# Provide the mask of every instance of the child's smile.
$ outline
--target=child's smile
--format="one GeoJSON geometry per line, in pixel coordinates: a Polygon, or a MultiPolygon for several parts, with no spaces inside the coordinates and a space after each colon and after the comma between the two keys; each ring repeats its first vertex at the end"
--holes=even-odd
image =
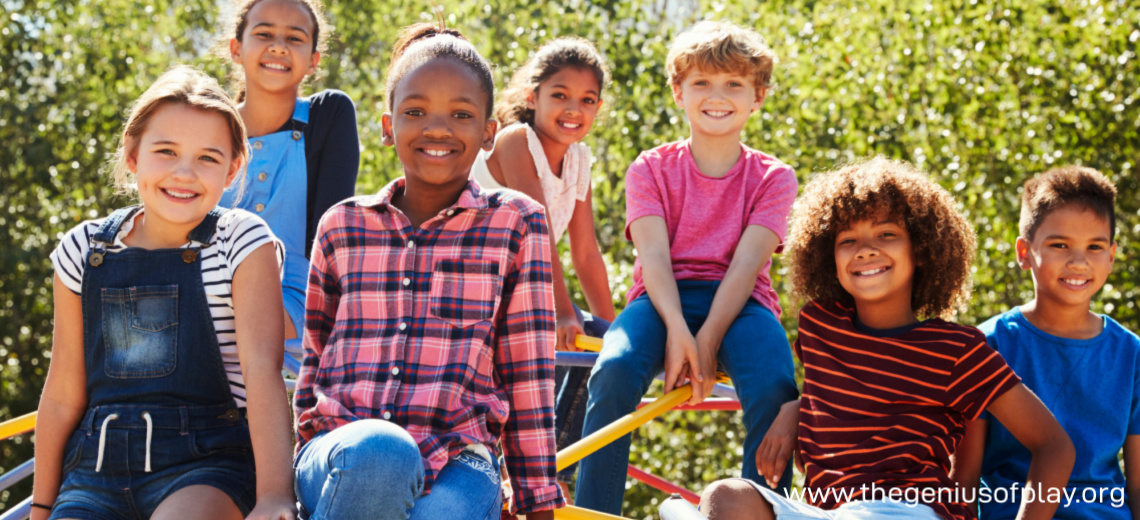
{"type": "Polygon", "coordinates": [[[538,135],[542,138],[553,140],[567,145],[581,140],[591,128],[602,102],[599,96],[600,87],[594,73],[589,69],[573,67],[566,67],[547,78],[527,100],[528,107],[535,110],[535,128],[538,135]]]}
{"type": "Polygon", "coordinates": [[[685,112],[690,122],[693,133],[708,136],[737,135],[746,123],[752,112],[760,108],[763,98],[748,78],[738,73],[722,71],[706,71],[695,68],[680,84],[673,87],[674,100],[685,112]]]}
{"type": "Polygon", "coordinates": [[[913,251],[907,229],[883,211],[873,219],[856,221],[836,235],[834,250],[838,278],[843,288],[855,299],[860,317],[870,326],[877,328],[892,328],[906,323],[874,323],[876,316],[899,314],[905,313],[912,317],[911,300],[914,271],[913,251]]]}
{"type": "Polygon", "coordinates": [[[1075,306],[1087,309],[1091,300],[1106,281],[1111,272],[1114,259],[1115,246],[1110,235],[1110,226],[1108,220],[1091,211],[1078,206],[1070,205],[1055,210],[1048,214],[1037,229],[1032,243],[1020,237],[1017,244],[1018,261],[1023,268],[1032,270],[1038,300],[1045,300],[1066,306],[1075,306]]]}
{"type": "Polygon", "coordinates": [[[306,75],[314,71],[320,59],[320,52],[313,52],[313,21],[308,12],[303,6],[292,0],[262,0],[248,12],[246,25],[241,41],[233,40],[230,44],[232,59],[244,68],[248,87],[267,90],[294,89],[303,81],[306,75]]]}
{"type": "Polygon", "coordinates": [[[410,181],[438,185],[465,184],[472,164],[480,148],[491,148],[496,124],[486,116],[487,93],[483,92],[479,79],[469,67],[454,59],[435,59],[411,71],[400,80],[394,91],[393,113],[383,115],[384,143],[395,147],[398,156],[410,181]]]}
{"type": "Polygon", "coordinates": [[[136,138],[135,148],[127,160],[128,166],[135,171],[138,191],[145,211],[144,223],[154,231],[169,231],[155,234],[172,236],[176,246],[184,243],[186,235],[218,204],[224,190],[236,174],[242,163],[233,156],[230,146],[230,129],[225,119],[221,115],[192,108],[179,104],[168,104],[156,111],[142,134],[136,138]]]}

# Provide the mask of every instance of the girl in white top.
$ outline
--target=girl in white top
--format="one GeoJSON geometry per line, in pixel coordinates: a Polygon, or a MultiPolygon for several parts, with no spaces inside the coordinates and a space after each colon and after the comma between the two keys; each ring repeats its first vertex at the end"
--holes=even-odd
{"type": "MultiPolygon", "coordinates": [[[[564,280],[560,262],[553,262],[558,350],[574,350],[574,337],[579,334],[601,337],[615,315],[606,268],[597,244],[593,217],[590,176],[591,152],[581,141],[589,131],[602,104],[601,92],[608,80],[608,70],[599,52],[589,41],[578,38],[559,38],[546,43],[513,76],[496,109],[496,117],[504,127],[498,134],[493,152],[481,152],[472,168],[472,177],[485,189],[509,188],[522,192],[545,206],[551,235],[552,258],[559,258],[557,245],[564,233],[569,232],[572,263],[592,316],[582,313],[573,305],[564,280]]],[[[556,372],[557,382],[556,425],[559,449],[576,441],[581,433],[581,417],[585,402],[585,383],[590,370],[579,367],[564,375],[562,369],[556,372]]],[[[559,473],[559,481],[565,484],[573,473],[573,467],[559,473]]]]}

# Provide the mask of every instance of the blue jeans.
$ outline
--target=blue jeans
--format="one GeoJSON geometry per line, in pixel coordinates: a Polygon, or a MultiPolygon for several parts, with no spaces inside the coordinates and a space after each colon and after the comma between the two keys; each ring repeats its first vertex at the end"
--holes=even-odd
{"type": "MultiPolygon", "coordinates": [[[[556,367],[555,372],[556,387],[555,416],[556,447],[559,451],[579,441],[582,437],[587,397],[587,385],[590,369],[586,367],[556,367]]],[[[603,337],[611,323],[581,310],[575,305],[576,314],[586,336],[598,338],[603,337]]],[[[576,463],[558,472],[556,476],[559,482],[569,483],[578,468],[576,463]]]]}
{"type": "MultiPolygon", "coordinates": [[[[749,299],[726,333],[718,353],[718,363],[731,378],[742,405],[746,430],[742,477],[762,483],[755,464],[756,450],[783,403],[797,398],[792,356],[786,333],[773,313],[756,302],[749,299]]],[[[667,329],[646,293],[631,302],[619,315],[605,336],[603,349],[588,381],[589,394],[583,436],[590,434],[634,411],[652,380],[663,368],[667,329]]],[[[621,514],[630,448],[630,435],[626,435],[580,461],[575,505],[615,515],[621,514]]],[[[704,323],[720,281],[679,281],[678,285],[683,315],[694,336],[704,323]]],[[[791,468],[789,464],[778,486],[785,489],[790,483],[791,468]]]]}
{"type": "Polygon", "coordinates": [[[502,506],[502,494],[497,460],[488,461],[478,454],[467,451],[452,459],[439,473],[428,494],[424,495],[424,473],[423,460],[416,442],[404,429],[392,423],[376,419],[363,419],[318,436],[306,443],[295,462],[297,496],[300,503],[300,519],[333,520],[439,519],[446,518],[499,519],[502,506]]]}

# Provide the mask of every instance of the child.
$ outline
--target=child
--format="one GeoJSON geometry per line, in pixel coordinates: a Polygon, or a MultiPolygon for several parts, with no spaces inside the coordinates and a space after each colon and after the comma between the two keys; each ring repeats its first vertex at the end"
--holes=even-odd
{"type": "Polygon", "coordinates": [[[285,339],[297,338],[304,326],[305,293],[311,248],[318,220],[332,205],[353,195],[359,166],[360,152],[353,101],[343,92],[329,89],[306,97],[299,97],[300,84],[317,69],[328,35],[328,27],[323,17],[320,0],[246,0],[237,7],[227,50],[234,66],[233,76],[237,85],[240,114],[249,132],[252,150],[244,196],[239,200],[231,194],[223,198],[223,207],[239,207],[259,214],[282,240],[286,250],[285,272],[282,287],[286,320],[285,339]]]}
{"type": "MultiPolygon", "coordinates": [[[[1140,479],[1135,470],[1140,467],[1140,339],[1108,316],[1093,313],[1089,306],[1110,275],[1116,250],[1114,206],[1115,186],[1097,170],[1070,165],[1043,173],[1025,183],[1016,253],[1020,266],[1033,272],[1035,299],[983,323],[979,329],[1023,379],[1024,384],[1045,401],[1076,444],[1076,461],[1066,492],[1076,499],[1063,501],[1054,518],[1071,519],[1140,519],[1140,496],[1135,495],[1140,479]],[[1117,455],[1123,446],[1128,479],[1120,470],[1117,455]]],[[[991,496],[1002,489],[1017,497],[1029,471],[1030,455],[1002,422],[995,422],[986,416],[970,425],[958,466],[969,484],[976,486],[979,470],[991,496]]],[[[1013,519],[1017,513],[1016,502],[981,499],[981,519],[1013,519]]]]}
{"type": "MultiPolygon", "coordinates": [[[[580,142],[590,130],[602,102],[600,93],[608,81],[608,70],[594,45],[584,39],[567,37],[553,40],[543,45],[513,77],[496,111],[498,122],[506,126],[497,134],[494,152],[480,152],[472,168],[472,177],[485,189],[511,188],[530,196],[544,206],[551,231],[552,258],[558,259],[557,243],[569,229],[572,262],[592,313],[584,313],[572,303],[563,277],[561,262],[553,262],[555,305],[557,313],[557,350],[573,350],[576,334],[602,338],[615,316],[606,269],[596,241],[590,179],[591,154],[589,148],[580,142]]],[[[557,447],[561,449],[578,441],[581,436],[588,368],[558,368],[556,372],[556,419],[557,447]]],[[[558,472],[558,480],[563,490],[576,470],[576,465],[558,472]]]]}
{"type": "Polygon", "coordinates": [[[304,341],[305,354],[295,396],[299,440],[296,467],[302,517],[346,519],[367,518],[499,518],[502,500],[497,457],[500,439],[511,477],[515,509],[531,518],[549,519],[563,502],[555,475],[553,413],[554,306],[547,225],[540,204],[507,191],[484,192],[467,177],[478,150],[491,148],[497,125],[491,117],[493,81],[489,65],[458,32],[418,23],[401,31],[387,74],[388,109],[382,119],[384,143],[395,148],[405,174],[371,196],[354,198],[335,206],[321,221],[313,256],[304,341]]]}
{"type": "MultiPolygon", "coordinates": [[[[627,234],[638,250],[629,302],[605,336],[603,349],[589,379],[589,398],[583,435],[589,435],[634,410],[653,378],[664,367],[666,392],[682,385],[687,377],[694,384],[692,403],[700,402],[712,391],[719,362],[732,379],[742,403],[746,428],[745,450],[753,452],[782,404],[796,395],[790,348],[778,319],[780,308],[769,277],[770,258],[780,245],[787,228],[786,219],[798,187],[792,169],[771,156],[741,144],[740,132],[752,113],[760,109],[770,85],[774,55],[757,33],[727,23],[702,22],[676,40],[668,56],[667,66],[674,99],[689,119],[691,138],[643,152],[627,171],[627,234]]],[[[631,437],[627,435],[581,461],[576,500],[579,506],[612,514],[620,514],[631,437]]],[[[754,464],[746,459],[743,469],[744,478],[759,478],[754,464]]],[[[788,485],[790,471],[780,483],[788,485]]]]}
{"type": "Polygon", "coordinates": [[[32,518],[121,518],[190,519],[293,518],[294,504],[289,464],[290,432],[285,388],[279,371],[282,357],[279,244],[264,222],[253,214],[216,207],[224,189],[237,179],[247,158],[245,130],[235,106],[215,80],[193,69],[179,66],[160,77],[132,107],[113,167],[117,186],[137,193],[142,205],[119,209],[106,218],[84,222],[68,232],[53,253],[55,320],[51,364],[39,407],[32,518]]]}
{"type": "MultiPolygon", "coordinates": [[[[907,164],[876,157],[818,177],[808,184],[796,206],[789,236],[790,277],[799,295],[811,300],[801,311],[795,349],[804,366],[803,397],[786,405],[755,456],[763,474],[771,480],[780,473],[795,448],[797,423],[799,453],[805,474],[803,494],[810,506],[747,481],[720,481],[707,488],[702,498],[702,510],[713,519],[835,519],[894,518],[960,520],[973,518],[950,474],[953,457],[965,431],[965,424],[986,409],[1011,425],[1018,439],[1031,449],[1034,464],[1026,485],[1058,486],[1064,484],[1073,461],[1072,443],[1042,403],[1024,387],[977,330],[942,320],[967,300],[975,233],[947,192],[907,164]]],[[[1048,519],[1057,504],[1026,500],[1021,505],[1024,519],[1048,519]]]]}

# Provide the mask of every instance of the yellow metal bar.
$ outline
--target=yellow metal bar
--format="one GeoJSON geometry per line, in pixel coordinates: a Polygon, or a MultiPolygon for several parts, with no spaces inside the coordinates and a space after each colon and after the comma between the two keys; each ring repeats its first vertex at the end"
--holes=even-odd
{"type": "Polygon", "coordinates": [[[554,518],[561,520],[628,520],[623,517],[619,517],[574,506],[567,506],[563,508],[554,510],[554,518]]]}
{"type": "Polygon", "coordinates": [[[36,422],[37,413],[33,412],[23,416],[0,423],[0,440],[6,439],[34,430],[36,422]]]}
{"type": "Polygon", "coordinates": [[[575,346],[580,349],[593,352],[600,352],[602,348],[603,342],[602,338],[596,338],[579,334],[575,339],[575,346]]]}
{"type": "Polygon", "coordinates": [[[626,434],[688,400],[692,395],[692,387],[687,385],[676,389],[646,406],[641,408],[568,447],[557,454],[556,461],[557,470],[560,471],[626,434]]]}

